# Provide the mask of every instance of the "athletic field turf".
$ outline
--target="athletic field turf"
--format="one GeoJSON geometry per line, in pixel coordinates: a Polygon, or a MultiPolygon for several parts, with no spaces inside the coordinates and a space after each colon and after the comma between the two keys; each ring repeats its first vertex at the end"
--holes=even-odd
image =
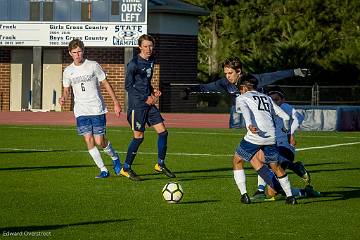
{"type": "MultiPolygon", "coordinates": [[[[133,168],[145,181],[139,182],[132,182],[126,178],[113,175],[111,160],[103,154],[104,160],[112,174],[108,179],[94,179],[99,172],[90,158],[82,138],[77,135],[74,127],[20,126],[2,125],[0,129],[0,177],[1,191],[0,198],[1,212],[0,221],[1,237],[7,239],[17,238],[9,236],[19,235],[19,238],[41,236],[42,239],[228,239],[359,239],[360,219],[360,132],[299,132],[297,136],[298,146],[297,160],[302,160],[310,171],[314,187],[323,193],[323,197],[299,199],[296,206],[285,205],[283,201],[253,203],[249,205],[240,204],[240,195],[233,179],[231,157],[244,132],[240,130],[221,129],[169,129],[167,164],[177,175],[177,181],[183,186],[185,194],[181,204],[168,204],[162,198],[161,189],[169,180],[165,176],[154,173],[153,169],[156,159],[156,134],[149,129],[146,133],[145,140],[140,149],[133,168]]],[[[123,162],[131,134],[128,128],[109,127],[107,134],[113,145],[119,152],[123,162]]],[[[247,164],[247,184],[250,195],[256,190],[256,174],[247,164]]],[[[292,186],[303,187],[301,180],[293,174],[289,173],[292,186]]]]}

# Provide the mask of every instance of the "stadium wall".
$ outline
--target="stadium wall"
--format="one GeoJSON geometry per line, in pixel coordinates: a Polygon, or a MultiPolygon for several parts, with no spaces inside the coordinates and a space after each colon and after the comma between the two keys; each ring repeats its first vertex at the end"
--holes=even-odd
{"type": "Polygon", "coordinates": [[[360,106],[296,106],[296,110],[304,116],[304,120],[300,126],[301,130],[310,131],[360,131],[360,106]]]}

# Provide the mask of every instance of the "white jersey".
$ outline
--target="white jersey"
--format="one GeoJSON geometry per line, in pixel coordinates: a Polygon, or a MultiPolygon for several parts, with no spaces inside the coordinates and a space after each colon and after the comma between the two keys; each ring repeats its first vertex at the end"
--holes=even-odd
{"type": "Polygon", "coordinates": [[[289,144],[288,134],[292,134],[292,136],[299,127],[301,123],[304,119],[304,117],[299,113],[290,105],[286,103],[284,103],[280,105],[280,108],[287,113],[290,117],[290,132],[288,133],[283,131],[283,122],[281,118],[276,116],[275,120],[276,128],[276,138],[277,146],[280,146],[285,147],[292,151],[294,154],[295,152],[295,147],[289,144]]]}
{"type": "Polygon", "coordinates": [[[63,87],[72,87],[73,92],[74,96],[74,113],[75,117],[83,116],[96,115],[100,115],[106,113],[107,111],[100,89],[100,82],[106,79],[106,75],[102,68],[97,62],[88,60],[86,59],[81,65],[77,66],[73,63],[65,68],[63,75],[63,87]]]}
{"type": "Polygon", "coordinates": [[[245,120],[245,124],[247,129],[247,132],[244,139],[249,142],[258,145],[271,145],[275,144],[275,129],[274,116],[277,115],[281,117],[285,120],[289,120],[289,116],[279,107],[273,103],[272,99],[268,96],[264,94],[260,93],[256,91],[249,91],[244,94],[240,95],[236,98],[236,109],[240,108],[241,111],[245,120]],[[254,134],[249,129],[249,125],[254,125],[252,126],[257,127],[259,132],[254,134]]]}

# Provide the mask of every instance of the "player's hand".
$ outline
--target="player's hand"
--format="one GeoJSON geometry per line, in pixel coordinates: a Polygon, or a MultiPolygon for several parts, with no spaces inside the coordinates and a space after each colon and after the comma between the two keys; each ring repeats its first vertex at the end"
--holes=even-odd
{"type": "Polygon", "coordinates": [[[295,137],[292,133],[289,137],[289,141],[290,145],[295,146],[296,146],[296,142],[295,137]]]}
{"type": "Polygon", "coordinates": [[[116,102],[115,104],[114,102],[114,111],[116,116],[119,117],[120,117],[120,114],[122,109],[119,103],[120,102],[116,102]]]}
{"type": "Polygon", "coordinates": [[[153,95],[157,98],[159,98],[162,94],[160,90],[156,89],[153,90],[153,95]]]}
{"type": "Polygon", "coordinates": [[[259,132],[258,128],[250,124],[248,128],[253,134],[257,134],[259,132]]]}
{"type": "Polygon", "coordinates": [[[64,105],[66,100],[64,96],[63,96],[59,98],[59,103],[62,107],[64,105]]]}
{"type": "Polygon", "coordinates": [[[155,105],[156,101],[157,103],[158,98],[157,98],[153,95],[149,96],[148,96],[147,100],[145,102],[146,104],[151,105],[155,105]]]}
{"type": "Polygon", "coordinates": [[[311,72],[310,69],[304,68],[296,68],[298,69],[294,69],[294,75],[296,76],[303,77],[307,77],[311,76],[311,72]]]}

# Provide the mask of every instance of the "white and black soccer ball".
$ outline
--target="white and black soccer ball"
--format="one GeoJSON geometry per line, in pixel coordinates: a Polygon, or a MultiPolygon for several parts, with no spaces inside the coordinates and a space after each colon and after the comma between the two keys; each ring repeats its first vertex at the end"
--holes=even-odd
{"type": "Polygon", "coordinates": [[[162,192],[163,198],[169,203],[177,203],[182,199],[183,195],[183,189],[181,185],[179,183],[175,182],[169,182],[163,187],[162,192]]]}

